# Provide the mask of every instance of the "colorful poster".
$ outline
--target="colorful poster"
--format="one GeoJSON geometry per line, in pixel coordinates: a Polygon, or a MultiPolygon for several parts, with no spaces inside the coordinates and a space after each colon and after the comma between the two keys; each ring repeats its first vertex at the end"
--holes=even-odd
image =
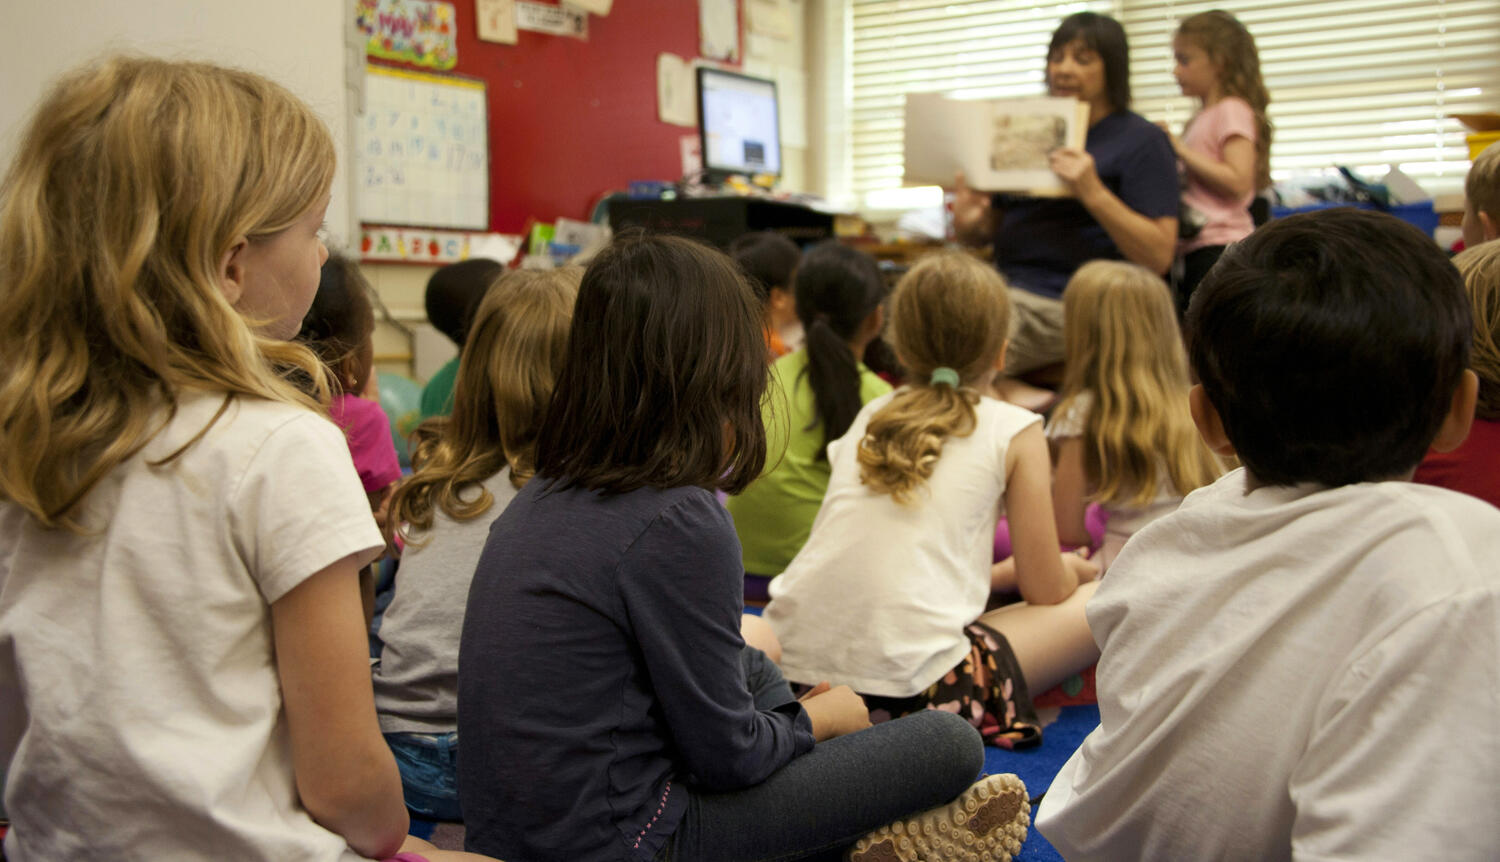
{"type": "Polygon", "coordinates": [[[366,50],[368,56],[401,61],[428,68],[447,70],[455,67],[457,59],[455,11],[453,3],[436,0],[356,0],[356,25],[366,36],[366,50]]]}

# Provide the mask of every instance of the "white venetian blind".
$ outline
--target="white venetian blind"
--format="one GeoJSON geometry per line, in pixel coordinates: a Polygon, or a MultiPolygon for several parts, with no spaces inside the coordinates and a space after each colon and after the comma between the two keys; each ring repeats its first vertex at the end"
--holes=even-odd
{"type": "Polygon", "coordinates": [[[1270,117],[1275,126],[1271,155],[1273,176],[1278,179],[1339,165],[1349,166],[1376,180],[1394,163],[1432,194],[1459,193],[1469,164],[1464,127],[1449,114],[1500,110],[1500,1],[1484,0],[1240,0],[1232,4],[1173,0],[1128,0],[1120,13],[1131,48],[1135,110],[1153,119],[1166,119],[1178,130],[1196,105],[1180,95],[1171,74],[1171,38],[1178,21],[1196,12],[1223,7],[1244,23],[1256,40],[1264,78],[1271,95],[1270,117]]]}
{"type": "Polygon", "coordinates": [[[1272,151],[1273,174],[1278,178],[1346,164],[1378,179],[1388,164],[1396,164],[1435,195],[1460,191],[1468,163],[1464,128],[1449,114],[1500,110],[1500,0],[1243,0],[1219,3],[1178,0],[1119,0],[1044,4],[1007,0],[847,0],[850,11],[850,190],[861,197],[902,184],[902,104],[906,92],[942,91],[961,97],[1025,96],[1043,93],[1045,51],[1052,32],[1063,17],[1083,9],[1116,16],[1125,27],[1130,46],[1135,110],[1152,120],[1166,120],[1179,129],[1195,105],[1179,95],[1171,73],[1170,39],[1179,19],[1210,8],[1224,8],[1244,22],[1256,39],[1271,100],[1270,116],[1276,127],[1272,151]]]}
{"type": "Polygon", "coordinates": [[[977,0],[969,3],[946,0],[851,0],[852,49],[849,61],[852,97],[848,115],[852,150],[850,190],[864,199],[869,192],[898,187],[902,182],[903,110],[905,93],[941,91],[960,98],[1031,96],[1043,93],[1046,51],[1052,33],[1061,18],[1078,11],[1113,12],[1113,2],[1023,3],[1012,0],[977,0]]]}

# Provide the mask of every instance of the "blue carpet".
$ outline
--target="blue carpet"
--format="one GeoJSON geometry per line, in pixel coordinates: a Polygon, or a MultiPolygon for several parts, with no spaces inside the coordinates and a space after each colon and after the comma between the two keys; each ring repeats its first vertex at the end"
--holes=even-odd
{"type": "MultiPolygon", "coordinates": [[[[1014,773],[1023,780],[1032,799],[1038,797],[1047,789],[1062,766],[1099,722],[1098,705],[1062,706],[1055,721],[1044,726],[1042,746],[1019,752],[992,747],[986,747],[986,773],[1014,773]]],[[[1062,858],[1033,825],[1017,858],[1019,862],[1055,862],[1062,858]]],[[[1042,712],[1045,723],[1048,710],[1042,712]]]]}

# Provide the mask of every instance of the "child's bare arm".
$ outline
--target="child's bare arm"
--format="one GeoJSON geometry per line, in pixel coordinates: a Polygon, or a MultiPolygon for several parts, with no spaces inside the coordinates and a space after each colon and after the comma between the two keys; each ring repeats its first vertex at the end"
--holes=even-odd
{"type": "Polygon", "coordinates": [[[1021,597],[1030,604],[1055,604],[1067,598],[1087,576],[1087,569],[1065,564],[1058,551],[1059,546],[1051,493],[1051,466],[1041,426],[1037,424],[1028,427],[1013,438],[1007,452],[1007,478],[1004,499],[1010,525],[1017,584],[1021,597]]]}
{"type": "Polygon", "coordinates": [[[1060,541],[1065,545],[1080,546],[1090,545],[1092,541],[1086,523],[1088,484],[1084,462],[1084,440],[1080,437],[1069,437],[1056,441],[1056,456],[1052,486],[1054,517],[1060,541]]]}
{"type": "Polygon", "coordinates": [[[366,857],[383,858],[398,852],[408,824],[396,762],[382,737],[376,719],[354,558],[346,558],[312,576],[270,606],[277,664],[281,682],[297,786],[303,804],[318,823],[344,837],[350,847],[366,857]]]}
{"type": "Polygon", "coordinates": [[[1217,194],[1232,197],[1240,197],[1255,192],[1255,172],[1256,152],[1254,143],[1242,136],[1236,135],[1225,142],[1222,153],[1223,159],[1215,159],[1212,155],[1183,146],[1174,136],[1173,141],[1176,153],[1192,176],[1217,194]]]}

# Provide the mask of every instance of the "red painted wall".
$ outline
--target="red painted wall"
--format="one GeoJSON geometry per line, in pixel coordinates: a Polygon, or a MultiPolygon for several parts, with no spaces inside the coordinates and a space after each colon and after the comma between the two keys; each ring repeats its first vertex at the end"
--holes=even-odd
{"type": "Polygon", "coordinates": [[[694,129],[666,124],[656,118],[656,56],[665,51],[690,59],[698,56],[698,3],[694,0],[616,0],[610,16],[590,16],[588,41],[521,30],[516,46],[479,41],[473,0],[453,0],[456,8],[458,63],[451,73],[484,80],[488,85],[491,231],[520,233],[528,218],[549,222],[560,216],[586,220],[593,203],[605,192],[624,189],[631,180],[675,180],[681,175],[680,137],[695,134],[694,129]]]}

